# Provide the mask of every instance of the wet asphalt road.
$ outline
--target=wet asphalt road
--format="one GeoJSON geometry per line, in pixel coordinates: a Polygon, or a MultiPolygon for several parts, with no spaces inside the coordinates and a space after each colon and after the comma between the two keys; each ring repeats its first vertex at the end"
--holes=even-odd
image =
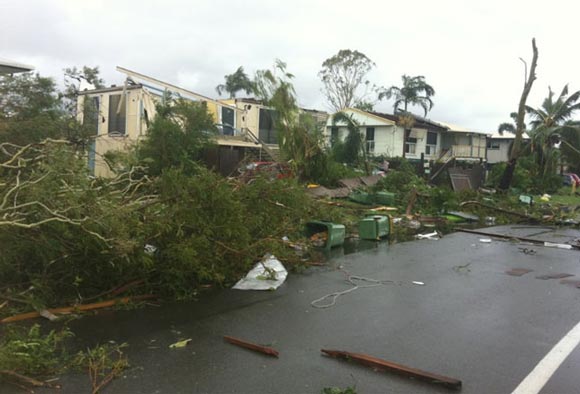
{"type": "MultiPolygon", "coordinates": [[[[200,301],[167,305],[131,311],[108,311],[70,323],[77,342],[87,346],[112,340],[129,344],[127,351],[132,366],[123,376],[106,387],[104,393],[319,393],[325,386],[356,386],[357,393],[444,393],[450,390],[322,356],[320,348],[344,350],[367,354],[428,371],[463,380],[462,393],[510,393],[565,334],[580,321],[580,289],[559,283],[558,279],[540,280],[534,276],[549,273],[571,273],[580,281],[580,252],[502,242],[482,243],[477,235],[453,233],[438,241],[425,240],[391,245],[381,244],[370,250],[333,259],[331,267],[313,269],[304,274],[290,275],[286,283],[275,292],[221,291],[206,295],[200,301]],[[345,282],[345,271],[351,274],[395,283],[357,290],[338,298],[335,306],[325,309],[314,309],[309,303],[323,295],[350,288],[345,282]],[[223,341],[224,334],[275,347],[280,353],[279,360],[238,348],[223,341]],[[515,267],[535,270],[521,277],[508,276],[503,272],[515,267]],[[192,338],[190,345],[182,349],[168,349],[170,344],[185,338],[192,338]],[[532,248],[537,254],[529,255],[521,252],[521,247],[532,248]],[[413,281],[424,282],[424,286],[414,285],[413,281]]],[[[580,393],[580,349],[576,349],[545,386],[543,393],[580,393]]],[[[524,227],[498,227],[487,230],[562,243],[580,236],[580,231],[524,227]]],[[[68,375],[61,378],[64,393],[84,393],[91,391],[86,375],[68,375]]],[[[0,385],[0,392],[19,392],[10,387],[0,385]]]]}

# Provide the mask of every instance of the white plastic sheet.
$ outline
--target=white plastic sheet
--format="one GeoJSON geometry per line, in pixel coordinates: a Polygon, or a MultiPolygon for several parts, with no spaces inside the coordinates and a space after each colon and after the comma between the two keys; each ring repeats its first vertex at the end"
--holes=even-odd
{"type": "Polygon", "coordinates": [[[274,256],[272,255],[267,257],[261,262],[257,263],[252,270],[249,271],[247,275],[236,283],[233,287],[233,289],[244,290],[275,290],[284,282],[288,274],[285,268],[279,260],[274,256]],[[270,272],[275,272],[274,279],[270,279],[270,272]]]}

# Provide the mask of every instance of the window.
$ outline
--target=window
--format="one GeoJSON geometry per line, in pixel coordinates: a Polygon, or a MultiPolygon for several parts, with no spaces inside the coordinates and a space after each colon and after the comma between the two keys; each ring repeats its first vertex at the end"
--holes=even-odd
{"type": "Polygon", "coordinates": [[[373,127],[367,127],[366,130],[366,135],[365,139],[366,143],[366,152],[369,153],[373,153],[375,149],[375,128],[373,127]]]}
{"type": "Polygon", "coordinates": [[[331,134],[330,141],[332,147],[339,139],[339,128],[337,127],[331,127],[331,134]]]}
{"type": "Polygon", "coordinates": [[[263,143],[270,144],[278,144],[277,134],[277,130],[274,129],[274,121],[275,111],[262,108],[260,108],[259,113],[259,138],[263,143]]]}
{"type": "Polygon", "coordinates": [[[99,97],[89,97],[85,96],[83,111],[83,121],[84,125],[88,126],[90,131],[92,135],[98,135],[99,118],[100,120],[99,111],[99,97]]]}
{"type": "Polygon", "coordinates": [[[409,137],[405,143],[405,153],[414,154],[416,153],[416,150],[417,138],[409,137]]]}
{"type": "Polygon", "coordinates": [[[487,144],[487,149],[490,150],[499,150],[500,148],[500,143],[498,142],[493,141],[489,140],[487,144]]]}
{"type": "Polygon", "coordinates": [[[437,144],[437,133],[433,132],[427,132],[427,138],[426,147],[425,151],[426,155],[434,155],[436,154],[437,144]]]}
{"type": "Polygon", "coordinates": [[[116,133],[125,134],[126,130],[126,99],[121,96],[123,95],[120,94],[116,95],[109,95],[109,114],[108,133],[116,133]]]}
{"type": "Polygon", "coordinates": [[[234,110],[230,108],[226,107],[221,107],[221,121],[222,125],[223,135],[232,136],[236,133],[234,131],[235,121],[235,117],[234,110]]]}

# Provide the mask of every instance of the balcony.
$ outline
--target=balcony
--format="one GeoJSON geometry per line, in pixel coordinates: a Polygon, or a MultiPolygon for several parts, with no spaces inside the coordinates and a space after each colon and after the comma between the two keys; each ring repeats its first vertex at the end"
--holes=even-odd
{"type": "Polygon", "coordinates": [[[486,150],[485,146],[461,145],[452,145],[451,152],[452,156],[459,158],[479,158],[486,159],[486,150]]]}

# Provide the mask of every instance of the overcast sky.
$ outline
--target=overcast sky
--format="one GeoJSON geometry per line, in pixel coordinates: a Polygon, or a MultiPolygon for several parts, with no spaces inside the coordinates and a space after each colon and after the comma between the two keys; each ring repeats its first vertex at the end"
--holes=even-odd
{"type": "MultiPolygon", "coordinates": [[[[516,110],[523,84],[524,68],[519,56],[531,63],[531,38],[536,38],[539,51],[538,76],[528,101],[528,105],[539,106],[551,85],[558,93],[567,82],[572,91],[580,89],[580,52],[578,46],[580,3],[572,1],[514,1],[510,0],[462,1],[379,1],[255,0],[233,1],[210,0],[116,1],[41,0],[29,1],[0,0],[0,57],[34,65],[41,75],[54,77],[61,83],[63,67],[90,65],[98,65],[107,84],[121,83],[124,77],[114,70],[119,65],[216,98],[215,86],[242,64],[251,75],[257,70],[272,67],[275,58],[283,59],[294,76],[300,104],[305,107],[329,110],[321,91],[322,85],[317,75],[323,61],[341,49],[355,49],[365,54],[377,64],[370,81],[383,86],[399,85],[401,74],[422,75],[436,89],[435,105],[428,118],[485,131],[494,131],[499,123],[509,120],[509,113],[516,110]]],[[[392,113],[392,103],[382,102],[377,105],[376,110],[392,113]]]]}

